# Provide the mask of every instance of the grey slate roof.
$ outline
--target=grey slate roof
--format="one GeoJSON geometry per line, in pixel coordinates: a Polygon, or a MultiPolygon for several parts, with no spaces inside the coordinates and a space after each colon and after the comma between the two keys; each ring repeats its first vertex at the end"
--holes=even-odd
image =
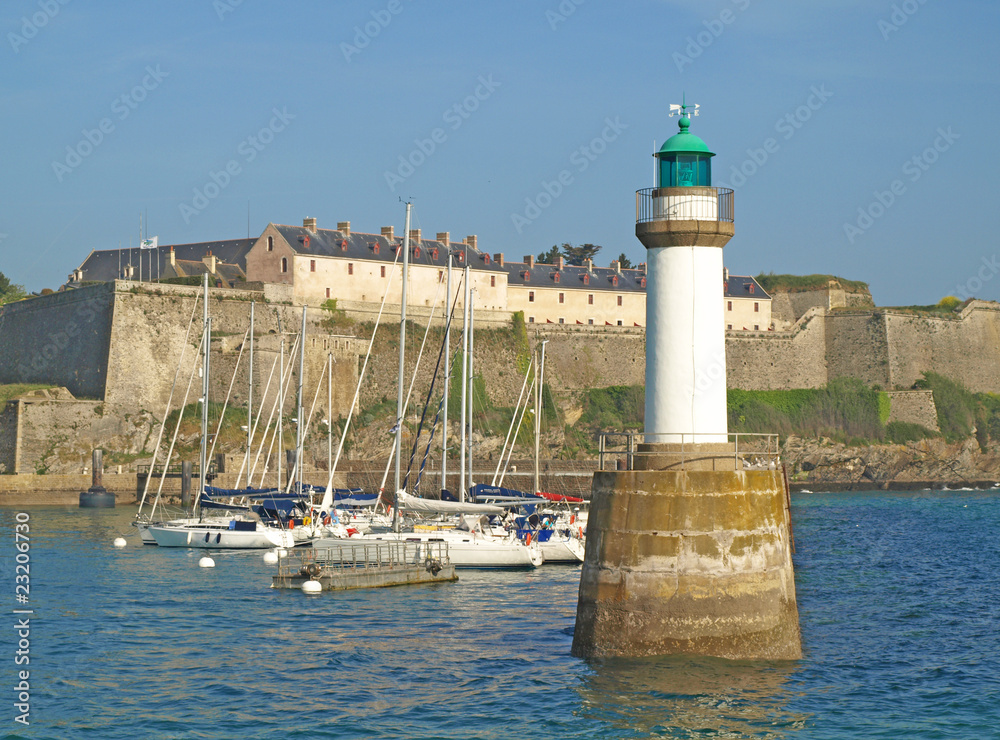
{"type": "Polygon", "coordinates": [[[620,274],[610,267],[593,267],[589,272],[585,266],[565,265],[560,269],[557,265],[537,262],[530,269],[527,263],[506,262],[504,268],[508,274],[508,285],[516,285],[528,287],[563,287],[570,289],[622,292],[645,292],[645,273],[637,269],[623,269],[620,274]],[[618,279],[617,285],[613,282],[616,275],[618,279]],[[584,278],[589,275],[589,282],[584,278]]]}
{"type": "MultiPolygon", "coordinates": [[[[391,241],[381,235],[353,232],[348,236],[337,230],[320,229],[312,231],[304,227],[272,224],[291,246],[294,252],[301,256],[315,255],[315,256],[377,261],[392,263],[395,259],[395,248],[403,244],[403,236],[395,236],[391,241]]],[[[415,249],[418,245],[411,240],[410,263],[447,268],[448,249],[443,242],[421,238],[417,255],[415,249]]],[[[453,253],[464,252],[471,260],[470,265],[473,269],[499,272],[503,270],[495,263],[490,255],[463,243],[451,241],[450,246],[453,253]]],[[[464,268],[465,262],[453,261],[453,267],[464,268]]]]}
{"type": "Polygon", "coordinates": [[[728,282],[725,283],[724,297],[729,298],[747,298],[752,297],[769,300],[772,298],[753,277],[745,276],[729,275],[728,282]],[[754,286],[752,292],[750,286],[754,286]]]}
{"type": "Polygon", "coordinates": [[[256,238],[246,239],[238,239],[175,245],[162,245],[155,249],[141,250],[137,247],[130,249],[126,248],[92,251],[80,267],[83,271],[83,281],[107,282],[124,276],[118,270],[131,262],[138,269],[141,254],[143,275],[145,279],[149,279],[150,258],[153,257],[152,277],[164,276],[165,268],[169,263],[169,250],[173,246],[176,260],[199,261],[211,250],[219,261],[238,266],[244,275],[246,271],[246,255],[256,238]]]}

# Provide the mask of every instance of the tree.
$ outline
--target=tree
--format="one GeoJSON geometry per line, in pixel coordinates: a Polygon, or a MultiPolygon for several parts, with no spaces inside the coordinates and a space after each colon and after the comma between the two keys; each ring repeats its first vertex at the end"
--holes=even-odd
{"type": "Polygon", "coordinates": [[[621,269],[629,269],[633,267],[631,262],[624,252],[619,255],[618,259],[621,269]]]}
{"type": "MultiPolygon", "coordinates": [[[[560,255],[560,249],[557,245],[553,245],[548,251],[540,253],[537,258],[538,263],[554,264],[560,255]]],[[[562,245],[565,247],[571,245],[562,245]]]]}
{"type": "Polygon", "coordinates": [[[586,259],[593,259],[602,246],[586,243],[576,247],[571,244],[565,243],[562,246],[562,253],[568,264],[580,266],[584,265],[586,259]]]}
{"type": "Polygon", "coordinates": [[[25,289],[22,285],[14,284],[0,271],[0,305],[11,302],[23,299],[27,296],[25,289]]]}

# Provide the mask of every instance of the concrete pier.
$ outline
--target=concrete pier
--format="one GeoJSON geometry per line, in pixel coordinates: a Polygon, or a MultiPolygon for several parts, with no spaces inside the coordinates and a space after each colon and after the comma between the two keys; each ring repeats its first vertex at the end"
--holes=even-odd
{"type": "Polygon", "coordinates": [[[635,470],[595,472],[585,560],[581,577],[577,618],[572,651],[578,657],[634,656],[688,653],[735,659],[795,659],[802,656],[789,533],[787,498],[781,470],[635,470]]]}

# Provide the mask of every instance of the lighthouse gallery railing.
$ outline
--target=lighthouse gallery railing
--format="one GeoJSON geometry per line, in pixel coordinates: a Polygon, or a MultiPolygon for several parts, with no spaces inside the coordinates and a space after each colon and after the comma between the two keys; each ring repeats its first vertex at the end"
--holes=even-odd
{"type": "MultiPolygon", "coordinates": [[[[687,188],[647,188],[636,191],[636,223],[667,220],[690,220],[690,216],[679,215],[688,209],[665,207],[663,202],[668,190],[673,206],[683,202],[683,196],[677,194],[687,188]]],[[[691,199],[703,200],[711,191],[715,192],[717,217],[711,220],[734,223],[734,190],[727,188],[697,187],[689,189],[692,191],[691,199]]]]}

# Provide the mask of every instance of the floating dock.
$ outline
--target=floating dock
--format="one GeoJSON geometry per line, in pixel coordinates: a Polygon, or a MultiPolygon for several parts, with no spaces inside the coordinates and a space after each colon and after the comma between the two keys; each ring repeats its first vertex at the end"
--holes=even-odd
{"type": "Polygon", "coordinates": [[[362,542],[346,543],[335,546],[294,552],[280,562],[278,575],[273,576],[272,588],[300,589],[306,581],[318,581],[323,591],[332,591],[458,581],[454,566],[450,560],[447,543],[391,542],[362,542]]]}

